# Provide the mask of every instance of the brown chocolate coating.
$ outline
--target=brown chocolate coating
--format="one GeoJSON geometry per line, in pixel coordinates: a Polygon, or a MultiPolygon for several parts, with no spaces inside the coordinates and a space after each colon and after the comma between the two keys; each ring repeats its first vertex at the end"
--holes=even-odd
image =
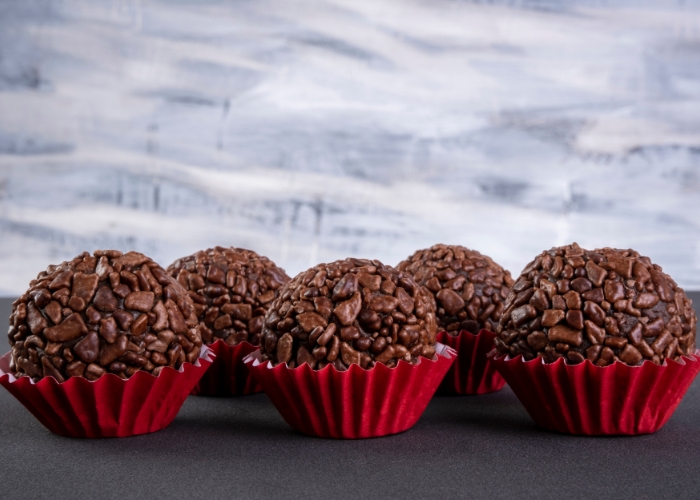
{"type": "Polygon", "coordinates": [[[439,329],[456,336],[462,329],[475,334],[484,329],[495,331],[504,308],[504,302],[513,283],[510,273],[497,264],[490,258],[478,252],[461,246],[438,244],[428,249],[416,251],[413,255],[399,264],[398,269],[413,276],[416,281],[429,292],[436,310],[439,329]]]}
{"type": "Polygon", "coordinates": [[[575,243],[569,246],[554,248],[541,254],[523,270],[506,302],[506,308],[498,327],[495,347],[499,354],[522,355],[527,360],[539,356],[549,363],[563,357],[567,363],[576,364],[588,359],[597,366],[605,366],[617,361],[637,366],[647,359],[659,365],[667,358],[678,360],[680,356],[694,354],[697,318],[685,293],[660,267],[635,251],[606,248],[590,251],[582,249],[575,243]]]}
{"type": "Polygon", "coordinates": [[[165,365],[177,369],[184,361],[193,363],[198,359],[202,343],[192,302],[179,284],[151,259],[137,252],[122,253],[115,250],[98,250],[92,256],[87,252],[57,266],[51,265],[31,282],[29,290],[14,303],[8,335],[12,349],[11,368],[19,376],[29,376],[36,381],[50,375],[60,382],[76,375],[94,381],[109,371],[126,380],[141,369],[157,376],[165,365]]]}
{"type": "Polygon", "coordinates": [[[216,247],[177,260],[167,268],[167,272],[179,282],[188,292],[193,301],[200,324],[200,329],[204,343],[208,345],[220,339],[233,346],[245,341],[259,346],[264,316],[281,287],[290,280],[284,270],[278,267],[266,257],[259,255],[253,251],[244,249],[216,247]]]}
{"type": "Polygon", "coordinates": [[[410,276],[378,261],[349,258],[328,264],[320,264],[298,275],[282,288],[280,295],[272,304],[265,318],[261,351],[264,360],[270,360],[273,364],[286,363],[292,368],[307,362],[312,368],[321,369],[332,363],[340,371],[355,363],[368,370],[378,362],[393,368],[399,360],[416,363],[420,355],[431,359],[435,354],[437,325],[432,304],[428,296],[410,276]]]}

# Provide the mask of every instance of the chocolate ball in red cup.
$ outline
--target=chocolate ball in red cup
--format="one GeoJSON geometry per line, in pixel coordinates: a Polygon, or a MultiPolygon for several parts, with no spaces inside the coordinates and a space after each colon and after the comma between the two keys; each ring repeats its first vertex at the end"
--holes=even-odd
{"type": "Polygon", "coordinates": [[[438,394],[481,394],[501,390],[505,382],[488,360],[487,355],[492,349],[497,324],[504,309],[504,303],[513,282],[509,272],[488,257],[476,251],[457,245],[437,244],[427,249],[419,250],[398,265],[398,269],[412,275],[425,291],[430,294],[436,309],[440,333],[438,340],[455,349],[459,355],[439,389],[438,394]]]}
{"type": "Polygon", "coordinates": [[[432,304],[428,296],[410,276],[378,261],[350,258],[327,264],[320,264],[298,275],[283,287],[265,317],[261,349],[246,359],[246,364],[290,427],[306,434],[322,437],[349,439],[375,437],[402,432],[412,427],[420,417],[456,357],[454,351],[436,341],[437,325],[432,304]]]}
{"type": "Polygon", "coordinates": [[[75,437],[122,437],[157,431],[167,426],[175,417],[181,406],[211,362],[210,352],[202,344],[193,304],[184,289],[150,258],[140,253],[98,250],[92,255],[86,252],[68,262],[50,266],[30,283],[29,290],[14,303],[8,334],[12,350],[0,358],[0,383],[11,393],[48,429],[60,435],[75,437]]]}
{"type": "Polygon", "coordinates": [[[696,356],[696,316],[685,293],[661,267],[636,251],[608,248],[586,250],[575,244],[544,251],[525,267],[512,289],[498,328],[493,355],[493,362],[537,424],[546,429],[577,435],[637,435],[655,432],[667,422],[700,369],[700,361],[696,356]]]}
{"type": "Polygon", "coordinates": [[[250,376],[243,362],[243,358],[257,349],[260,344],[264,316],[283,285],[289,281],[287,274],[268,258],[250,250],[228,247],[214,247],[177,260],[169,266],[167,272],[183,286],[193,301],[204,344],[210,347],[217,357],[192,394],[212,396],[225,396],[251,394],[262,390],[250,376]]]}

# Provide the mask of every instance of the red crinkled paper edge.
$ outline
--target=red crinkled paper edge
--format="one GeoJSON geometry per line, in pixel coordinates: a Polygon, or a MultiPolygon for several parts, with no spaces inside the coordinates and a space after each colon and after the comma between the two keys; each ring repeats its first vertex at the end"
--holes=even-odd
{"type": "Polygon", "coordinates": [[[646,360],[641,366],[629,366],[619,361],[605,367],[597,367],[587,360],[575,365],[566,364],[562,358],[548,365],[539,359],[524,361],[522,356],[497,358],[492,361],[539,427],[558,432],[579,435],[640,435],[656,432],[668,421],[700,369],[700,361],[694,356],[682,357],[680,362],[667,360],[662,367],[646,360]]]}
{"type": "Polygon", "coordinates": [[[196,363],[183,363],[178,371],[166,366],[157,377],[145,371],[139,371],[126,381],[113,374],[106,374],[93,382],[81,377],[73,377],[62,383],[51,377],[46,377],[35,383],[28,377],[15,378],[9,371],[10,352],[0,358],[0,383],[18,400],[49,430],[61,436],[91,438],[132,436],[162,430],[172,422],[188,395],[212,362],[214,354],[204,346],[196,363]]]}
{"type": "Polygon", "coordinates": [[[259,350],[250,355],[245,362],[272,402],[288,424],[297,431],[317,437],[351,439],[378,437],[402,432],[412,427],[419,419],[456,356],[452,348],[436,343],[436,359],[430,360],[422,357],[416,366],[401,360],[394,369],[380,364],[368,370],[354,364],[346,371],[340,372],[330,365],[321,370],[314,370],[307,364],[291,369],[285,363],[272,367],[270,363],[259,363],[259,350]]]}
{"type": "Polygon", "coordinates": [[[487,355],[493,348],[493,344],[496,334],[483,328],[475,335],[467,331],[460,331],[459,336],[453,336],[444,331],[438,333],[437,341],[454,349],[457,353],[457,360],[450,368],[437,391],[437,395],[452,395],[483,394],[497,391],[503,388],[505,382],[487,355]]]}
{"type": "Polygon", "coordinates": [[[216,357],[209,368],[192,391],[191,395],[210,396],[236,396],[252,394],[262,392],[262,388],[250,373],[247,366],[243,362],[244,358],[259,348],[247,342],[242,342],[232,347],[227,344],[221,339],[208,346],[212,350],[216,357]]]}

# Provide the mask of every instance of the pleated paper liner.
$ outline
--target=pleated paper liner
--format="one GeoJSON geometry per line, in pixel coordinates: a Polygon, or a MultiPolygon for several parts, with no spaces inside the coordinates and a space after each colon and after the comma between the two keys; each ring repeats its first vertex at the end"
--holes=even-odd
{"type": "Polygon", "coordinates": [[[242,342],[233,347],[228,345],[222,340],[218,340],[209,346],[216,357],[211,365],[192,392],[193,395],[208,396],[235,396],[251,394],[262,392],[262,388],[252,376],[243,361],[246,356],[259,348],[247,342],[242,342]]]}
{"type": "Polygon", "coordinates": [[[288,424],[297,431],[317,437],[351,439],[378,437],[402,432],[411,428],[421,416],[455,357],[455,352],[450,348],[441,344],[436,344],[437,353],[433,361],[422,357],[416,366],[401,360],[394,369],[381,364],[367,370],[354,364],[346,371],[340,372],[330,365],[321,370],[312,370],[307,363],[290,370],[285,363],[272,367],[269,362],[261,363],[258,350],[247,358],[246,363],[272,402],[288,424]]]}
{"type": "Polygon", "coordinates": [[[551,431],[579,435],[639,435],[653,433],[660,429],[670,418],[700,369],[700,361],[695,356],[683,357],[679,362],[667,360],[661,367],[647,360],[640,366],[629,366],[619,361],[605,367],[597,367],[587,360],[577,365],[566,364],[562,358],[548,365],[539,359],[525,361],[520,355],[515,358],[503,357],[492,360],[498,369],[537,425],[551,431]]]}
{"type": "Polygon", "coordinates": [[[0,358],[0,383],[17,399],[49,430],[61,436],[91,438],[132,436],[162,430],[172,422],[185,400],[213,360],[214,354],[203,345],[200,357],[194,364],[184,362],[178,371],[166,366],[157,377],[143,371],[136,372],[131,378],[124,380],[113,374],[107,374],[94,381],[75,376],[60,384],[52,377],[46,377],[35,383],[28,377],[15,378],[9,371],[10,352],[0,358]]]}
{"type": "Polygon", "coordinates": [[[447,373],[437,391],[437,395],[454,395],[483,394],[497,391],[503,388],[505,381],[497,371],[487,354],[493,349],[493,342],[496,334],[483,328],[479,333],[475,335],[467,331],[461,331],[458,336],[453,336],[443,331],[438,334],[437,341],[454,349],[457,353],[457,359],[447,373]]]}

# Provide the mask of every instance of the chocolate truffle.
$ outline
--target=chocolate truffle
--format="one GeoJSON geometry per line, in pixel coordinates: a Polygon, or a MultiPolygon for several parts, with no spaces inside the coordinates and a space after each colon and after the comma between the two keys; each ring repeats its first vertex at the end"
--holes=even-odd
{"type": "Polygon", "coordinates": [[[513,283],[510,273],[497,264],[490,258],[478,252],[461,246],[438,244],[428,249],[416,251],[413,255],[399,264],[398,269],[413,276],[417,283],[428,291],[436,309],[438,328],[456,336],[462,329],[475,334],[482,329],[495,331],[504,308],[504,303],[513,283]]]}
{"type": "Polygon", "coordinates": [[[278,298],[274,300],[265,318],[261,348],[262,360],[270,360],[273,364],[287,363],[290,368],[306,363],[318,370],[332,363],[340,372],[353,363],[367,369],[379,362],[393,368],[399,360],[416,363],[420,355],[432,359],[435,353],[437,326],[433,307],[428,295],[416,284],[412,277],[378,261],[349,258],[328,264],[320,264],[298,275],[283,287],[278,298]]]}
{"type": "Polygon", "coordinates": [[[575,243],[569,246],[554,248],[541,254],[524,269],[512,289],[498,327],[495,345],[499,354],[521,355],[527,360],[539,356],[547,363],[561,358],[573,365],[587,359],[598,366],[606,366],[617,360],[629,365],[639,365],[646,359],[660,365],[667,358],[678,360],[680,356],[694,354],[697,318],[685,293],[660,267],[635,251],[606,248],[590,251],[582,249],[575,243]]]}
{"type": "Polygon", "coordinates": [[[12,347],[11,368],[19,376],[29,376],[36,381],[50,375],[60,382],[77,375],[93,381],[110,371],[125,380],[141,369],[157,376],[165,365],[177,369],[186,361],[193,363],[199,358],[201,341],[193,305],[184,289],[157,264],[145,255],[136,252],[122,253],[116,250],[97,251],[92,256],[87,252],[57,266],[51,265],[31,282],[29,290],[14,302],[8,335],[12,347]]]}
{"type": "Polygon", "coordinates": [[[255,251],[233,248],[216,247],[176,260],[167,270],[188,292],[193,301],[199,322],[203,341],[208,345],[221,338],[232,347],[244,341],[259,346],[264,316],[280,288],[290,280],[284,270],[278,267],[266,257],[258,255],[255,251]]]}

